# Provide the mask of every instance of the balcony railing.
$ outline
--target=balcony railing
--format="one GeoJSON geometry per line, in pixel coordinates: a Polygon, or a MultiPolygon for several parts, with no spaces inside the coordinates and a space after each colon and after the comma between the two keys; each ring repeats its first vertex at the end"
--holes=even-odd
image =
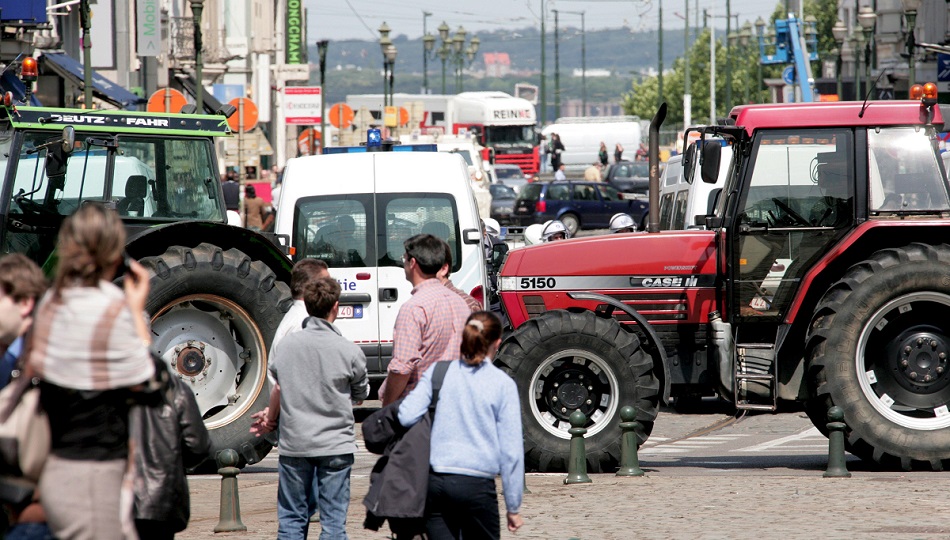
{"type": "MultiPolygon", "coordinates": [[[[172,17],[171,22],[171,37],[170,41],[171,47],[170,56],[179,63],[186,64],[193,63],[195,59],[194,40],[194,19],[190,17],[172,17]]],[[[225,30],[204,30],[202,34],[203,41],[202,48],[203,60],[204,64],[225,63],[233,57],[224,45],[225,35],[225,30]]]]}

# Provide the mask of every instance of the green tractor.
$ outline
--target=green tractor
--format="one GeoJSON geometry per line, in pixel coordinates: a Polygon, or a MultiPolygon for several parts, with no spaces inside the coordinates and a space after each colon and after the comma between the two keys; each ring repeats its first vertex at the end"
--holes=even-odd
{"type": "Polygon", "coordinates": [[[61,222],[87,201],[102,203],[119,212],[128,230],[127,253],[151,271],[149,304],[154,349],[169,371],[191,387],[211,435],[214,453],[226,448],[236,449],[243,464],[258,462],[273,447],[270,441],[250,435],[251,414],[264,408],[268,400],[267,356],[277,326],[292,303],[289,285],[292,264],[275,242],[259,233],[228,225],[215,152],[214,138],[230,135],[225,110],[218,115],[179,114],[67,109],[20,106],[7,93],[0,108],[0,166],[4,172],[0,197],[0,253],[23,252],[50,273],[55,265],[55,242],[61,222]]]}

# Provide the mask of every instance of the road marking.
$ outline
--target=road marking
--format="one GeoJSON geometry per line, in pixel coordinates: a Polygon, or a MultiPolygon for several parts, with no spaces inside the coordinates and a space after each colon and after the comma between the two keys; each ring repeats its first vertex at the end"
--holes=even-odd
{"type": "MultiPolygon", "coordinates": [[[[732,450],[735,452],[766,452],[781,447],[782,450],[803,448],[799,445],[792,445],[788,447],[782,446],[787,443],[820,438],[826,440],[817,428],[811,427],[799,433],[792,435],[768,441],[754,446],[732,450]]],[[[819,446],[809,444],[807,448],[811,449],[820,447],[827,448],[827,444],[819,446]]]]}

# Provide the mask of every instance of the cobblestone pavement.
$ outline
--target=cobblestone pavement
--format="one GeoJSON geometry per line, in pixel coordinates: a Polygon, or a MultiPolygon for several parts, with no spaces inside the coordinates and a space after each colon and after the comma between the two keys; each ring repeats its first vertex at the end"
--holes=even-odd
{"type": "MultiPolygon", "coordinates": [[[[721,539],[744,538],[809,539],[896,538],[933,539],[950,537],[950,523],[939,510],[948,490],[945,474],[929,472],[901,473],[871,471],[852,459],[848,464],[854,475],[849,479],[823,479],[824,461],[813,456],[802,463],[791,460],[778,466],[752,460],[728,468],[715,465],[686,466],[668,460],[673,456],[646,454],[641,460],[647,475],[640,478],[619,478],[613,475],[591,475],[593,484],[563,486],[564,474],[528,474],[526,481],[531,493],[525,495],[523,510],[525,526],[515,534],[503,531],[504,539],[721,539]]],[[[190,527],[176,538],[201,540],[212,536],[263,539],[276,538],[276,458],[270,456],[252,472],[239,476],[242,518],[248,532],[212,534],[219,517],[220,478],[212,475],[190,477],[192,516],[190,527]]],[[[361,527],[365,514],[361,501],[368,488],[368,472],[376,457],[360,451],[353,474],[348,529],[350,539],[387,539],[387,533],[367,531],[361,527]]],[[[698,420],[678,415],[665,415],[658,438],[693,428],[698,420]]],[[[736,429],[761,432],[776,424],[776,417],[767,415],[739,425],[736,429]]],[[[728,415],[705,415],[700,421],[710,423],[724,419],[728,415]]],[[[319,535],[319,524],[311,524],[311,538],[319,535]]]]}

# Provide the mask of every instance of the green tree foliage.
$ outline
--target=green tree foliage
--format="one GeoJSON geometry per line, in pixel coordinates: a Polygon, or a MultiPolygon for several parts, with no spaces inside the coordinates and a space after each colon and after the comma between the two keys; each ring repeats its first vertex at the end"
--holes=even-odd
{"type": "MultiPolygon", "coordinates": [[[[732,48],[732,105],[771,102],[770,94],[759,81],[766,78],[779,78],[784,66],[761,66],[761,80],[759,73],[759,51],[757,39],[753,38],[745,48],[738,44],[732,48]]],[[[707,123],[710,117],[710,63],[709,30],[702,31],[690,48],[689,55],[692,103],[691,110],[693,123],[707,123]]],[[[812,63],[813,73],[818,73],[821,59],[832,59],[830,52],[836,45],[831,30],[837,19],[837,0],[805,0],[805,16],[814,15],[817,20],[819,62],[812,63]]],[[[657,107],[657,78],[653,76],[633,82],[631,90],[624,95],[622,103],[625,113],[651,118],[657,107]]],[[[682,122],[685,65],[683,56],[674,61],[671,69],[664,74],[663,84],[670,122],[682,122]]],[[[725,116],[729,113],[724,102],[726,78],[726,37],[721,31],[716,34],[715,48],[716,62],[716,119],[725,116]]],[[[768,24],[773,26],[775,19],[785,17],[783,3],[779,3],[768,24]]]]}

